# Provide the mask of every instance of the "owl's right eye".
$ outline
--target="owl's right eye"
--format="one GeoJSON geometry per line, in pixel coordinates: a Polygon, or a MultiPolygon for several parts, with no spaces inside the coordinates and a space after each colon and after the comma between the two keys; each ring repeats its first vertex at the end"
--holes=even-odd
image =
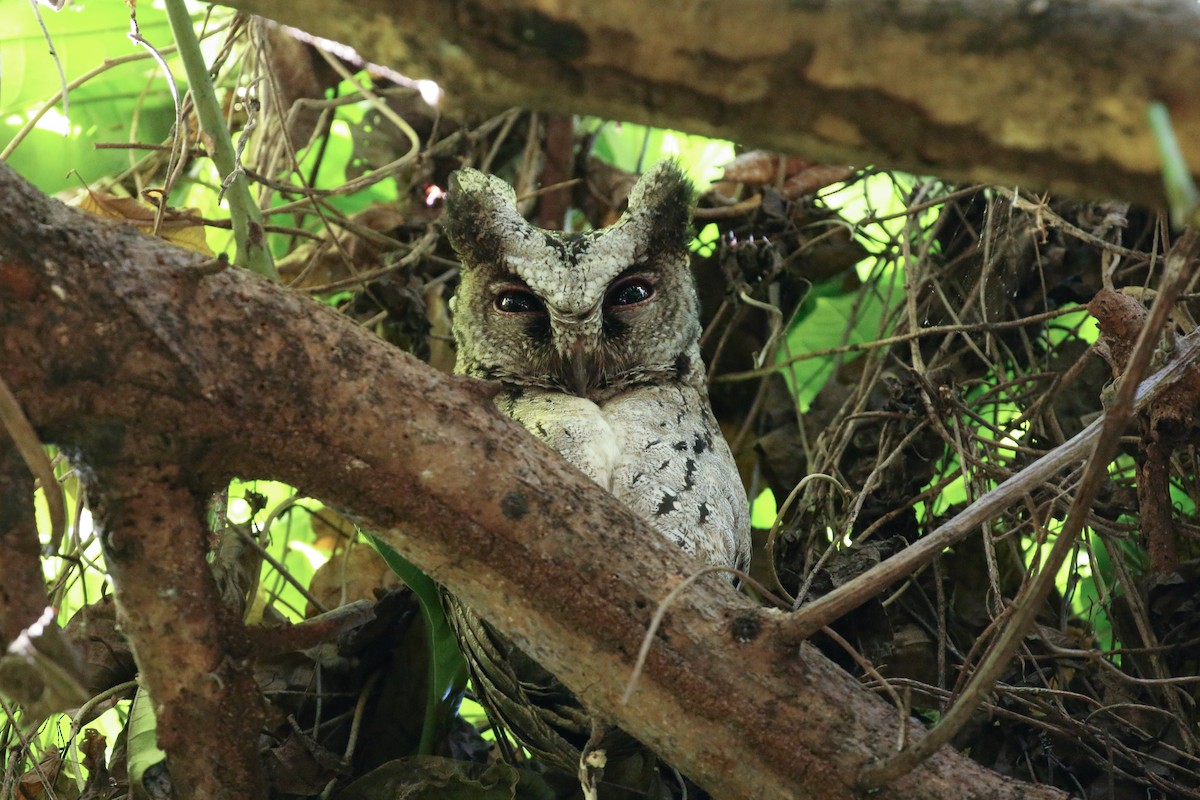
{"type": "Polygon", "coordinates": [[[517,314],[543,312],[544,307],[541,301],[529,291],[518,289],[507,289],[499,293],[495,300],[495,308],[499,311],[504,313],[517,314]]]}

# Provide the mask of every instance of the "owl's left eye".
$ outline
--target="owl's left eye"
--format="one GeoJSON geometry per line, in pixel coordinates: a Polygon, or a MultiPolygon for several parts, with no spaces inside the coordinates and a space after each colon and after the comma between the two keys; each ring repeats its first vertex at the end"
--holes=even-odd
{"type": "Polygon", "coordinates": [[[518,289],[507,289],[499,293],[495,300],[495,306],[498,311],[514,314],[540,312],[545,310],[541,301],[529,291],[518,289]]]}
{"type": "Polygon", "coordinates": [[[637,305],[650,299],[654,294],[654,286],[645,279],[635,277],[624,280],[610,289],[605,299],[605,306],[617,309],[637,305]]]}

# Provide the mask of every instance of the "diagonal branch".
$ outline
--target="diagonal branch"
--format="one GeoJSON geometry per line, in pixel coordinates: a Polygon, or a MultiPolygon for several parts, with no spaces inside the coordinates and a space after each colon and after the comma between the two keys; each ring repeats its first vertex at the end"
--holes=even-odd
{"type": "MultiPolygon", "coordinates": [[[[1101,416],[1079,433],[975,500],[952,518],[904,549],[807,604],[787,620],[786,627],[795,641],[805,640],[823,627],[860,606],[896,582],[925,568],[947,549],[979,531],[981,526],[998,516],[1032,489],[1047,482],[1063,471],[1087,459],[1099,440],[1107,420],[1101,416]]],[[[1150,407],[1151,403],[1186,377],[1195,382],[1196,366],[1200,361],[1200,332],[1194,332],[1182,339],[1177,353],[1163,368],[1139,384],[1133,403],[1133,411],[1140,412],[1150,407]]]]}
{"type": "MultiPolygon", "coordinates": [[[[662,623],[630,703],[619,703],[644,631],[661,599],[699,567],[696,562],[664,541],[622,505],[494,410],[486,384],[440,374],[378,340],[331,310],[237,269],[207,275],[192,255],[117,225],[94,221],[39,194],[4,166],[0,171],[0,369],[43,440],[61,445],[94,476],[93,492],[123,491],[128,476],[157,475],[176,497],[199,497],[235,475],[281,479],[354,514],[395,548],[481,612],[601,713],[637,736],[719,798],[782,797],[854,798],[859,768],[887,756],[901,724],[913,741],[919,730],[810,647],[789,645],[781,629],[782,615],[757,608],[718,578],[708,577],[682,592],[662,623]]],[[[945,748],[877,796],[899,798],[1054,798],[1057,790],[1012,782],[945,748]]],[[[196,699],[174,691],[157,659],[171,632],[132,631],[140,666],[156,700],[188,705],[196,699]]],[[[164,533],[124,525],[120,541],[141,559],[162,558],[164,533]]],[[[131,561],[116,578],[135,579],[131,561]]],[[[154,592],[141,592],[139,603],[154,604],[154,592]]],[[[188,756],[175,742],[174,759],[188,756]]]]}

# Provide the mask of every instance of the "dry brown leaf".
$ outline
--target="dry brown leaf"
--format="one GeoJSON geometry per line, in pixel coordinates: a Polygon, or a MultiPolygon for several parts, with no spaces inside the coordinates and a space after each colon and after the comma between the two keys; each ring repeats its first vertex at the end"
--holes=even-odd
{"type": "Polygon", "coordinates": [[[45,753],[36,766],[17,778],[16,800],[42,800],[48,798],[70,800],[79,796],[79,790],[68,771],[63,769],[63,759],[61,751],[57,746],[51,745],[46,749],[45,753]]]}
{"type": "Polygon", "coordinates": [[[787,178],[780,193],[788,199],[796,199],[802,196],[812,194],[832,184],[846,181],[853,175],[854,169],[849,167],[825,165],[811,165],[787,178]]]}
{"type": "MultiPolygon", "coordinates": [[[[779,178],[781,155],[763,150],[753,150],[739,155],[729,163],[723,165],[724,175],[723,180],[758,185],[773,184],[779,178]]],[[[816,165],[812,162],[795,157],[788,157],[784,166],[783,179],[816,165]]]]}
{"type": "Polygon", "coordinates": [[[774,185],[782,178],[781,194],[788,199],[794,199],[817,191],[831,184],[847,180],[855,172],[851,167],[820,164],[796,157],[783,157],[778,154],[760,150],[754,150],[740,155],[724,166],[724,181],[745,183],[753,186],[774,185]]]}
{"type": "Polygon", "coordinates": [[[357,532],[354,523],[330,508],[326,507],[312,513],[311,518],[311,524],[314,535],[313,545],[316,549],[335,554],[341,552],[347,542],[353,541],[357,532]]]}
{"type": "MultiPolygon", "coordinates": [[[[394,574],[380,555],[368,545],[358,545],[348,553],[339,552],[317,570],[310,582],[309,590],[328,610],[363,599],[374,601],[377,589],[390,589],[400,586],[399,578],[394,574]]],[[[319,613],[318,609],[310,604],[305,613],[307,619],[319,613]]]]}
{"type": "MultiPolygon", "coordinates": [[[[133,226],[147,235],[153,235],[157,208],[133,198],[122,197],[89,189],[78,205],[81,209],[95,216],[122,221],[133,226]]],[[[207,244],[205,228],[198,210],[188,208],[177,209],[167,208],[163,214],[163,219],[157,235],[161,238],[183,248],[211,257],[215,255],[207,244]]],[[[161,197],[156,191],[152,196],[161,197]]]]}

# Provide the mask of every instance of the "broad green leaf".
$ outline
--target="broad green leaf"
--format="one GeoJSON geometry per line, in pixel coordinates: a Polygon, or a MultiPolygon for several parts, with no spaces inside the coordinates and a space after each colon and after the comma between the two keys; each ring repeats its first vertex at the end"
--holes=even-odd
{"type": "MultiPolygon", "coordinates": [[[[79,184],[81,179],[68,177],[73,168],[88,182],[129,167],[132,155],[120,150],[94,150],[96,142],[128,141],[131,120],[138,119],[138,141],[158,144],[166,137],[174,120],[174,105],[159,67],[148,57],[107,70],[70,93],[67,117],[60,102],[38,122],[38,126],[17,148],[8,160],[15,170],[50,194],[79,184]]],[[[6,147],[23,125],[62,87],[59,72],[28,0],[0,0],[0,58],[5,78],[0,84],[0,148],[6,147]]],[[[41,13],[68,82],[102,64],[106,59],[145,53],[128,39],[129,10],[123,2],[76,2],[57,13],[43,7],[41,13]]],[[[162,48],[174,43],[162,12],[148,5],[138,7],[142,37],[162,48]]]]}
{"type": "Polygon", "coordinates": [[[440,731],[454,715],[460,702],[467,678],[466,666],[458,647],[457,640],[444,614],[439,588],[435,582],[383,541],[369,534],[369,539],[392,569],[418,597],[428,637],[427,642],[429,652],[426,712],[421,737],[420,754],[430,753],[440,731]]]}
{"type": "Polygon", "coordinates": [[[129,778],[132,784],[142,785],[147,774],[159,769],[166,760],[166,754],[157,746],[156,733],[157,720],[153,708],[153,700],[144,688],[139,688],[133,702],[128,725],[127,746],[128,757],[127,766],[129,778]]]}

